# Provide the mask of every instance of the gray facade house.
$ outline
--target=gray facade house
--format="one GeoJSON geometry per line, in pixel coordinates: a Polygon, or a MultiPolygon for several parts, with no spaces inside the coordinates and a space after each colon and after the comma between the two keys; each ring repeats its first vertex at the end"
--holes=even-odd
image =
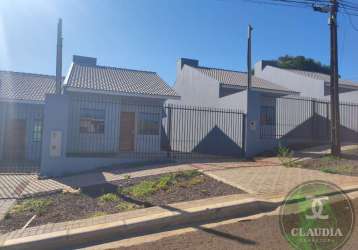
{"type": "MultiPolygon", "coordinates": [[[[221,133],[224,139],[220,144],[217,142],[207,142],[206,147],[218,151],[222,150],[226,151],[230,151],[227,145],[231,145],[230,148],[235,148],[234,144],[241,146],[245,144],[246,137],[246,148],[242,149],[248,157],[277,146],[277,140],[270,138],[263,140],[260,135],[269,132],[276,130],[277,110],[277,98],[285,96],[294,96],[299,94],[288,88],[255,76],[252,77],[252,86],[250,94],[249,107],[247,98],[248,94],[247,89],[248,85],[247,80],[248,77],[246,72],[242,72],[216,68],[212,68],[200,66],[198,60],[181,58],[177,62],[177,75],[174,87],[175,91],[181,96],[181,100],[171,102],[190,105],[218,108],[226,111],[238,112],[242,112],[251,125],[245,128],[244,134],[231,136],[225,129],[225,123],[212,120],[206,120],[205,127],[196,128],[198,133],[204,130],[209,134],[212,128],[221,133]],[[242,142],[240,145],[233,139],[239,137],[242,142]]],[[[230,126],[238,126],[234,124],[230,126]]]]}
{"type": "MultiPolygon", "coordinates": [[[[301,96],[324,99],[328,99],[330,94],[330,75],[321,73],[290,69],[285,69],[277,67],[272,61],[260,61],[255,64],[255,75],[261,78],[275,83],[300,93],[301,96]]],[[[358,91],[358,82],[354,82],[350,80],[339,79],[339,91],[342,101],[352,101],[352,95],[345,94],[351,92],[358,91]]]]}
{"type": "MultiPolygon", "coordinates": [[[[212,68],[199,66],[199,61],[191,59],[182,58],[177,61],[176,80],[174,87],[175,91],[181,96],[181,100],[176,102],[192,105],[194,105],[221,108],[227,108],[236,109],[246,113],[247,109],[247,73],[236,71],[216,68],[212,68]]],[[[294,95],[298,93],[288,88],[258,77],[254,76],[252,78],[252,90],[260,93],[264,96],[275,96],[294,95]]]]}
{"type": "Polygon", "coordinates": [[[55,76],[5,71],[0,71],[0,160],[1,164],[7,164],[15,160],[26,165],[39,164],[41,156],[41,148],[43,121],[43,108],[46,94],[54,93],[55,89],[55,76]]]}
{"type": "Polygon", "coordinates": [[[63,93],[70,97],[69,138],[71,138],[67,146],[67,153],[83,155],[84,154],[115,155],[123,151],[136,152],[156,153],[160,152],[162,110],[164,102],[169,99],[178,99],[177,94],[154,72],[118,68],[96,65],[96,58],[75,57],[63,85],[63,93]]]}

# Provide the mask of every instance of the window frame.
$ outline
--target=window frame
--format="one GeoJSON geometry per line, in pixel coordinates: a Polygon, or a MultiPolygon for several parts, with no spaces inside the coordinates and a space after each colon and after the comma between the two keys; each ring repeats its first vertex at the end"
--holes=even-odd
{"type": "Polygon", "coordinates": [[[79,121],[79,133],[82,134],[97,134],[102,135],[100,134],[105,134],[105,127],[106,113],[105,109],[87,108],[80,108],[79,121]],[[82,126],[83,121],[84,122],[88,122],[90,125],[96,122],[98,123],[93,125],[94,129],[93,133],[88,127],[82,126]],[[94,111],[94,112],[99,112],[97,113],[104,116],[99,118],[97,118],[95,113],[90,113],[94,111]],[[102,128],[101,129],[100,131],[95,130],[98,128],[102,128]],[[84,129],[82,128],[86,128],[86,132],[84,129]],[[102,125],[100,124],[103,123],[102,125]]]}
{"type": "Polygon", "coordinates": [[[40,142],[42,141],[43,129],[43,120],[41,119],[35,119],[34,122],[32,133],[32,141],[35,142],[40,142]]]}
{"type": "Polygon", "coordinates": [[[137,127],[137,135],[142,136],[159,136],[160,134],[160,126],[161,124],[160,113],[152,112],[138,112],[137,127]],[[148,126],[150,127],[145,128],[145,122],[150,122],[154,123],[148,126]],[[151,116],[153,117],[151,121],[151,119],[147,119],[151,116]],[[148,129],[148,131],[142,131],[146,129],[148,129]],[[152,125],[152,129],[151,127],[152,125]]]}
{"type": "Polygon", "coordinates": [[[263,105],[261,106],[260,107],[260,125],[267,126],[274,126],[276,122],[276,117],[275,106],[263,105]]]}

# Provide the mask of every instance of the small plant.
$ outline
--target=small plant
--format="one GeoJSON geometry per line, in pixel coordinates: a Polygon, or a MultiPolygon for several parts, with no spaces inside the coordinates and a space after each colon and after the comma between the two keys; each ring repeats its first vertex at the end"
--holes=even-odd
{"type": "Polygon", "coordinates": [[[168,189],[170,185],[175,184],[176,180],[176,175],[174,174],[168,174],[166,175],[165,175],[158,180],[156,184],[156,189],[159,190],[166,190],[168,189]]]}
{"type": "Polygon", "coordinates": [[[53,202],[50,198],[34,199],[36,198],[32,199],[25,200],[14,206],[11,211],[12,213],[17,214],[15,213],[33,212],[38,215],[40,216],[44,214],[47,210],[48,206],[50,206],[53,202]]]}
{"type": "Polygon", "coordinates": [[[197,170],[186,170],[188,171],[183,171],[178,173],[177,175],[178,177],[182,177],[188,179],[201,175],[201,173],[197,170]]]}
{"type": "Polygon", "coordinates": [[[128,174],[127,174],[122,177],[126,180],[128,180],[132,177],[128,174]]]}
{"type": "Polygon", "coordinates": [[[142,198],[155,192],[156,190],[156,182],[154,181],[143,181],[139,183],[130,187],[126,187],[122,189],[121,188],[121,193],[126,194],[128,194],[134,197],[141,198],[142,198]]]}
{"type": "Polygon", "coordinates": [[[339,172],[335,169],[329,168],[324,168],[320,169],[321,171],[327,173],[336,174],[339,172]]]}
{"type": "Polygon", "coordinates": [[[281,162],[283,166],[289,167],[293,167],[295,165],[293,159],[293,151],[292,151],[287,147],[279,146],[278,151],[278,157],[281,162]]]}
{"type": "Polygon", "coordinates": [[[103,195],[99,197],[99,200],[102,202],[116,202],[120,199],[119,198],[116,194],[112,193],[106,193],[108,194],[103,194],[103,195]]]}
{"type": "Polygon", "coordinates": [[[119,211],[128,211],[133,210],[139,207],[134,204],[124,201],[120,202],[116,207],[119,211]]]}

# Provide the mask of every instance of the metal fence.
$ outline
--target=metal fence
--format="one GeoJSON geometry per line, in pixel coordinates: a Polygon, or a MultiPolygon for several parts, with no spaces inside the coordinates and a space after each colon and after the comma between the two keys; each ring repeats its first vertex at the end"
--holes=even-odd
{"type": "MultiPolygon", "coordinates": [[[[272,139],[284,139],[294,141],[310,142],[311,141],[325,143],[330,140],[330,101],[299,97],[282,97],[278,98],[270,97],[264,97],[268,99],[263,103],[270,103],[268,110],[267,105],[261,107],[261,111],[260,132],[261,138],[272,139]]],[[[341,140],[345,142],[358,142],[358,104],[341,102],[340,106],[341,140]]]]}
{"type": "Polygon", "coordinates": [[[43,106],[36,104],[23,104],[7,102],[0,102],[0,172],[37,172],[40,166],[42,142],[43,110],[43,106]]]}
{"type": "Polygon", "coordinates": [[[105,98],[84,96],[80,97],[71,97],[69,126],[68,127],[67,154],[76,157],[92,157],[135,158],[144,159],[189,158],[215,156],[241,157],[243,155],[244,115],[240,111],[209,108],[204,108],[175,105],[165,105],[161,102],[153,100],[144,102],[139,100],[132,99],[105,98]]]}
{"type": "Polygon", "coordinates": [[[245,118],[244,114],[237,110],[197,107],[181,105],[166,105],[164,108],[164,115],[162,123],[163,128],[162,139],[162,148],[169,152],[172,157],[192,157],[193,155],[214,156],[242,157],[244,154],[245,118]]]}

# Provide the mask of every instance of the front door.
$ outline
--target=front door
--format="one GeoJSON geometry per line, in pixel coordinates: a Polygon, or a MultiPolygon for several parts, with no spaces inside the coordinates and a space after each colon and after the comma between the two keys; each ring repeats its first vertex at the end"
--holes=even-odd
{"type": "Polygon", "coordinates": [[[121,112],[120,119],[120,150],[123,151],[132,151],[134,150],[135,130],[135,113],[133,112],[121,112]]]}
{"type": "Polygon", "coordinates": [[[6,128],[5,139],[4,158],[11,161],[16,160],[24,160],[25,158],[26,133],[26,121],[23,119],[10,119],[7,123],[6,128]]]}

